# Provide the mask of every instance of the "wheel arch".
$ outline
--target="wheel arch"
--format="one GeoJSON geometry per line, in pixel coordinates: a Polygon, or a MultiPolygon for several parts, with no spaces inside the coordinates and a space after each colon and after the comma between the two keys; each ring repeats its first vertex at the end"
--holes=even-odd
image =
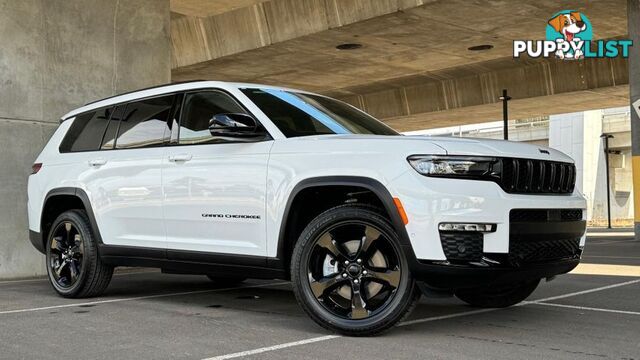
{"type": "Polygon", "coordinates": [[[102,239],[96,221],[89,198],[85,191],[81,188],[69,187],[62,187],[50,190],[45,197],[40,218],[40,230],[41,244],[42,248],[35,246],[39,251],[44,252],[49,231],[53,222],[64,211],[75,209],[80,209],[86,211],[92,229],[95,237],[98,243],[102,245],[102,239]]]}
{"type": "Polygon", "coordinates": [[[296,184],[290,193],[286,203],[278,235],[277,256],[277,260],[286,271],[288,268],[293,247],[297,241],[296,232],[292,233],[292,222],[296,222],[297,199],[306,192],[313,189],[340,188],[357,189],[364,189],[372,193],[379,202],[381,209],[389,219],[400,240],[400,244],[406,254],[415,258],[405,226],[401,218],[395,205],[393,197],[385,186],[377,180],[369,177],[351,176],[326,176],[305,179],[296,184]]]}

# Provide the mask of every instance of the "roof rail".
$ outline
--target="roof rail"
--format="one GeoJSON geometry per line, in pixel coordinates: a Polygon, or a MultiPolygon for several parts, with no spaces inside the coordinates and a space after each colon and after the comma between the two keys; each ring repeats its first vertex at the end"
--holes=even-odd
{"type": "Polygon", "coordinates": [[[186,81],[183,81],[170,83],[159,85],[149,87],[135,90],[127,92],[114,95],[104,98],[89,102],[83,105],[85,106],[109,99],[124,95],[130,94],[142,91],[148,90],[165,87],[169,86],[182,84],[195,82],[208,81],[206,80],[190,80],[186,81]]]}

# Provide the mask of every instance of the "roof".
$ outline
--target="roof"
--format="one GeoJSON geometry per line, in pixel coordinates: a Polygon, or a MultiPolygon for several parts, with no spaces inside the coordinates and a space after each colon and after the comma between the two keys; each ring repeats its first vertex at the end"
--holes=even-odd
{"type": "Polygon", "coordinates": [[[167,84],[137,90],[109,97],[88,103],[81,107],[75,109],[62,116],[61,121],[63,121],[79,114],[111,105],[164,94],[169,93],[194,89],[209,88],[217,88],[225,90],[231,90],[248,87],[277,89],[307,93],[304,91],[267,85],[246,83],[239,83],[216,81],[198,80],[196,81],[191,81],[167,84]]]}

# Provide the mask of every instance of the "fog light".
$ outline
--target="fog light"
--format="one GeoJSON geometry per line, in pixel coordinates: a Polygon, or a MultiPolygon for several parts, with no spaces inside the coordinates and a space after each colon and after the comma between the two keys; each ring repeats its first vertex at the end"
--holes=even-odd
{"type": "Polygon", "coordinates": [[[440,231],[451,231],[474,232],[492,232],[496,231],[496,224],[490,224],[468,223],[440,223],[438,227],[440,231]]]}

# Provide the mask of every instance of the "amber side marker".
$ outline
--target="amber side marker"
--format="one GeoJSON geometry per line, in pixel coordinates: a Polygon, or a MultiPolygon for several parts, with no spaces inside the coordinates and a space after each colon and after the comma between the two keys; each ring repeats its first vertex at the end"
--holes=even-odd
{"type": "Polygon", "coordinates": [[[406,225],[407,225],[409,221],[407,215],[401,202],[399,198],[394,197],[393,200],[399,214],[405,226],[406,225]]]}

